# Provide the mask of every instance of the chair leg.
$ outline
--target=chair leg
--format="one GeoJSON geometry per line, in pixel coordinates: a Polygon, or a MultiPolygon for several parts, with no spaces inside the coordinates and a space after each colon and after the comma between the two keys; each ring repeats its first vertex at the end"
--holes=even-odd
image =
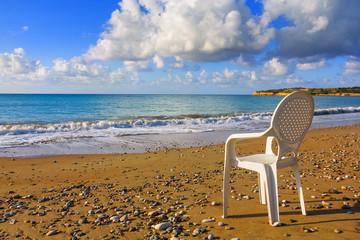
{"type": "Polygon", "coordinates": [[[297,163],[294,166],[293,164],[294,175],[295,175],[297,187],[300,201],[302,213],[303,215],[307,215],[305,208],[304,198],[303,193],[301,181],[299,167],[297,163]]]}
{"type": "Polygon", "coordinates": [[[267,165],[265,166],[266,170],[266,189],[267,189],[266,193],[269,218],[269,223],[273,226],[277,226],[280,224],[279,213],[278,197],[277,176],[277,169],[276,165],[267,165]]]}
{"type": "Polygon", "coordinates": [[[230,160],[225,156],[224,168],[223,183],[223,216],[221,217],[226,218],[228,215],[228,209],[229,191],[230,173],[230,160]]]}
{"type": "Polygon", "coordinates": [[[266,180],[265,176],[261,173],[257,174],[259,175],[259,189],[260,187],[259,193],[260,203],[264,205],[266,205],[266,180]]]}

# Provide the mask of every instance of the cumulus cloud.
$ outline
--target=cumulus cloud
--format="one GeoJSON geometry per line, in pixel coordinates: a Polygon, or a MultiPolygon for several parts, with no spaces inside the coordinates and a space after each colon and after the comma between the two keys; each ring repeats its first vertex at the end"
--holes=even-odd
{"type": "Polygon", "coordinates": [[[57,59],[53,61],[54,65],[53,67],[54,75],[62,77],[62,79],[67,80],[87,82],[89,83],[94,81],[95,79],[100,80],[104,80],[108,75],[110,71],[108,67],[98,64],[89,62],[80,57],[75,57],[68,61],[61,59],[57,59]]]}
{"type": "Polygon", "coordinates": [[[160,69],[164,68],[165,64],[164,61],[160,56],[156,55],[153,57],[153,63],[155,64],[156,68],[160,69]]]}
{"type": "Polygon", "coordinates": [[[18,55],[23,55],[21,56],[25,55],[25,50],[24,49],[20,47],[21,48],[16,48],[14,49],[14,53],[18,55]]]}
{"type": "Polygon", "coordinates": [[[286,83],[293,84],[303,83],[305,82],[300,76],[294,75],[290,75],[286,78],[285,82],[286,80],[286,83]]]}
{"type": "Polygon", "coordinates": [[[148,61],[140,62],[124,62],[124,68],[118,68],[112,71],[108,66],[92,62],[87,60],[82,57],[75,57],[68,61],[62,59],[58,59],[54,60],[53,72],[53,76],[59,81],[63,82],[67,82],[87,84],[93,84],[97,86],[101,86],[109,84],[120,84],[118,83],[137,85],[140,81],[138,72],[143,71],[147,71],[148,67],[148,61]]]}
{"type": "Polygon", "coordinates": [[[90,47],[86,55],[90,59],[130,61],[137,60],[145,60],[158,56],[164,58],[176,56],[188,61],[213,61],[229,59],[244,53],[259,53],[266,45],[274,35],[274,28],[267,28],[270,20],[269,15],[257,16],[251,15],[250,9],[245,6],[245,1],[225,0],[220,2],[216,0],[210,0],[205,4],[200,0],[159,0],[155,1],[143,0],[125,0],[119,3],[120,9],[114,10],[108,23],[107,30],[102,33],[100,38],[95,46],[90,47]]]}
{"type": "Polygon", "coordinates": [[[291,58],[294,57],[300,58],[310,56],[316,56],[333,57],[341,55],[360,55],[360,16],[358,13],[360,9],[360,2],[351,0],[325,0],[321,1],[305,0],[286,0],[282,1],[274,0],[263,0],[264,7],[264,11],[270,15],[272,20],[281,16],[293,24],[278,30],[276,40],[278,44],[278,48],[272,52],[272,56],[278,56],[291,58]]]}
{"type": "Polygon", "coordinates": [[[0,53],[0,76],[2,81],[12,81],[16,80],[25,81],[36,81],[45,79],[49,74],[49,68],[41,64],[40,61],[29,61],[24,57],[25,53],[24,48],[16,48],[13,53],[0,53]]]}
{"type": "Polygon", "coordinates": [[[210,75],[204,68],[200,73],[198,79],[199,83],[201,84],[205,84],[209,81],[210,77],[210,75]]]}
{"type": "Polygon", "coordinates": [[[179,69],[183,69],[187,66],[186,65],[181,57],[177,56],[175,56],[175,59],[169,63],[169,66],[172,68],[179,69]]]}
{"type": "Polygon", "coordinates": [[[246,80],[253,81],[259,80],[258,79],[255,71],[244,71],[243,73],[242,71],[242,76],[246,78],[246,80]]]}
{"type": "Polygon", "coordinates": [[[274,58],[269,61],[265,63],[263,69],[263,73],[268,75],[275,76],[283,76],[288,74],[289,73],[288,68],[286,64],[280,62],[278,58],[274,58]]]}
{"type": "Polygon", "coordinates": [[[230,70],[227,68],[225,68],[222,73],[217,72],[213,72],[211,78],[213,83],[226,85],[231,84],[235,84],[239,82],[240,78],[240,76],[238,70],[230,70]]]}
{"type": "Polygon", "coordinates": [[[194,76],[189,70],[185,75],[185,79],[186,83],[192,83],[194,80],[194,76]]]}
{"type": "Polygon", "coordinates": [[[345,63],[345,68],[343,74],[346,75],[360,74],[360,58],[357,58],[353,56],[350,56],[345,63]]]}
{"type": "Polygon", "coordinates": [[[241,54],[240,56],[234,59],[231,59],[231,64],[239,65],[244,66],[251,67],[249,66],[254,66],[255,64],[254,56],[249,54],[241,54]]]}
{"type": "Polygon", "coordinates": [[[119,68],[109,73],[109,82],[113,84],[116,83],[128,83],[134,85],[141,83],[140,82],[139,75],[136,73],[131,73],[122,68],[119,68]]]}
{"type": "Polygon", "coordinates": [[[127,71],[132,72],[145,72],[152,71],[152,69],[149,65],[149,61],[147,60],[143,61],[124,61],[124,66],[127,71]]]}
{"type": "Polygon", "coordinates": [[[52,67],[48,67],[41,64],[40,61],[33,61],[25,58],[25,50],[22,48],[16,48],[13,53],[0,53],[0,82],[3,86],[7,85],[8,86],[33,82],[35,81],[57,86],[57,85],[76,84],[80,85],[84,84],[96,86],[101,86],[109,84],[116,84],[120,83],[127,84],[137,84],[141,81],[138,72],[147,68],[147,62],[125,62],[123,68],[112,70],[106,65],[95,63],[88,61],[82,57],[74,57],[68,61],[63,59],[55,59],[52,67]]]}
{"type": "Polygon", "coordinates": [[[300,70],[312,70],[320,68],[325,66],[325,59],[320,59],[322,60],[315,62],[303,63],[299,63],[295,66],[300,70]]]}
{"type": "Polygon", "coordinates": [[[22,29],[24,31],[26,31],[30,28],[27,26],[23,26],[22,29]]]}

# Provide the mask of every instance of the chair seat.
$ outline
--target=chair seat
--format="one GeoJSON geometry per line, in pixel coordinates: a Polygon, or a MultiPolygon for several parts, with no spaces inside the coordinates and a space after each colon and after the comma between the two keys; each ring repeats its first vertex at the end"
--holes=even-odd
{"type": "Polygon", "coordinates": [[[234,159],[231,164],[240,167],[244,167],[244,165],[252,164],[256,165],[257,164],[269,164],[267,165],[274,164],[276,161],[277,163],[278,168],[281,168],[289,166],[294,164],[298,161],[296,157],[284,157],[278,161],[277,160],[277,156],[272,154],[257,154],[253,155],[244,157],[237,157],[235,161],[234,159]]]}
{"type": "Polygon", "coordinates": [[[241,163],[242,162],[248,162],[264,164],[272,164],[276,162],[277,158],[277,156],[272,154],[256,154],[254,155],[242,157],[237,157],[236,160],[237,161],[241,163]]]}

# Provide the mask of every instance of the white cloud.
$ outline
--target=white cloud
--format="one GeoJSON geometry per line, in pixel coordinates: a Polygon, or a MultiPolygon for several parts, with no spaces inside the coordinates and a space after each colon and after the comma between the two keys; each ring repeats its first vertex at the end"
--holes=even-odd
{"type": "Polygon", "coordinates": [[[318,31],[326,29],[326,28],[328,25],[328,21],[327,17],[323,16],[321,16],[315,19],[311,19],[313,20],[311,21],[313,26],[309,31],[308,29],[308,33],[312,34],[313,33],[318,32],[318,31]]]}
{"type": "Polygon", "coordinates": [[[305,82],[300,76],[294,75],[290,75],[286,78],[285,82],[286,80],[286,83],[293,84],[303,83],[305,82]]]}
{"type": "Polygon", "coordinates": [[[109,76],[109,80],[111,84],[119,83],[126,84],[136,85],[140,83],[140,79],[138,74],[136,73],[130,73],[124,69],[120,68],[119,68],[114,71],[110,72],[109,76]]]}
{"type": "Polygon", "coordinates": [[[225,68],[222,73],[217,72],[213,72],[211,76],[212,82],[218,84],[222,84],[226,85],[231,84],[235,84],[239,82],[240,78],[240,76],[237,70],[230,70],[227,68],[225,68]]]}
{"type": "Polygon", "coordinates": [[[209,81],[210,77],[210,75],[204,68],[200,73],[198,79],[199,83],[201,84],[205,84],[209,81]]]}
{"type": "Polygon", "coordinates": [[[303,63],[299,63],[295,66],[300,70],[312,70],[320,68],[325,66],[325,59],[321,59],[320,61],[316,62],[303,63]]]}
{"type": "Polygon", "coordinates": [[[192,83],[194,81],[194,77],[192,73],[189,71],[185,74],[185,79],[186,83],[192,83]]]}
{"type": "Polygon", "coordinates": [[[24,49],[20,47],[21,48],[15,48],[14,51],[15,54],[24,56],[25,54],[25,50],[24,49]]]}
{"type": "Polygon", "coordinates": [[[360,58],[357,58],[353,56],[350,56],[345,63],[345,68],[343,74],[345,75],[349,75],[360,74],[360,58]]]}
{"type": "Polygon", "coordinates": [[[63,80],[72,80],[70,81],[89,83],[94,82],[94,80],[99,80],[104,81],[104,79],[107,79],[110,71],[108,67],[98,64],[89,62],[85,60],[81,57],[75,57],[68,61],[61,59],[57,59],[53,61],[54,65],[53,67],[54,75],[58,77],[62,77],[63,80]]]}
{"type": "Polygon", "coordinates": [[[24,31],[26,31],[30,28],[27,26],[23,26],[22,29],[24,31]]]}
{"type": "Polygon", "coordinates": [[[256,71],[243,71],[241,75],[246,78],[244,79],[250,81],[254,81],[258,80],[257,76],[255,72],[256,71]]]}
{"type": "Polygon", "coordinates": [[[285,27],[278,31],[276,40],[278,44],[278,48],[272,52],[273,56],[277,56],[290,58],[295,57],[299,58],[311,56],[333,57],[343,55],[360,55],[360,49],[359,45],[360,39],[360,29],[359,25],[360,19],[360,1],[346,0],[324,0],[320,1],[308,0],[286,0],[282,1],[274,0],[263,0],[265,13],[270,14],[272,19],[276,19],[280,16],[291,22],[291,26],[285,27]]]}
{"type": "Polygon", "coordinates": [[[151,67],[149,65],[149,61],[147,60],[143,61],[124,61],[124,66],[126,70],[126,71],[133,72],[145,72],[152,71],[151,67]]]}
{"type": "Polygon", "coordinates": [[[241,54],[240,56],[236,58],[231,60],[230,63],[232,64],[244,66],[249,66],[247,67],[255,65],[255,63],[254,56],[249,54],[241,54]]]}
{"type": "Polygon", "coordinates": [[[96,86],[104,87],[103,86],[111,84],[128,84],[135,85],[140,83],[140,80],[138,72],[145,71],[145,69],[148,69],[148,61],[124,62],[124,68],[119,68],[112,70],[107,66],[91,62],[81,57],[75,57],[68,61],[62,59],[58,59],[54,60],[53,74],[57,81],[66,82],[70,82],[80,84],[91,84],[95,87],[96,86]]]}
{"type": "Polygon", "coordinates": [[[178,69],[182,69],[186,68],[186,65],[181,57],[177,56],[175,56],[175,59],[169,63],[169,66],[172,68],[178,69]]]}
{"type": "Polygon", "coordinates": [[[280,62],[278,58],[274,58],[267,62],[266,62],[263,68],[263,73],[268,75],[275,76],[283,76],[288,74],[288,67],[284,64],[280,62]]]}
{"type": "Polygon", "coordinates": [[[23,48],[16,48],[13,53],[0,53],[0,83],[3,91],[10,89],[17,90],[17,86],[38,86],[39,84],[46,85],[73,87],[90,86],[96,89],[115,84],[135,85],[140,83],[140,78],[137,72],[146,68],[146,62],[126,62],[124,68],[119,68],[112,71],[108,66],[88,61],[81,57],[75,57],[67,61],[63,59],[57,59],[53,61],[54,64],[52,68],[43,65],[38,61],[31,61],[24,58],[25,52],[23,48]]]}
{"type": "Polygon", "coordinates": [[[267,27],[270,20],[269,16],[256,17],[251,14],[249,8],[245,6],[244,1],[226,0],[219,2],[215,0],[210,0],[205,4],[200,0],[160,0],[156,1],[142,0],[125,0],[119,3],[120,9],[113,12],[109,21],[107,30],[102,34],[96,45],[91,47],[86,55],[89,59],[113,60],[128,61],[149,59],[158,56],[164,58],[178,56],[187,61],[212,61],[228,59],[238,56],[242,53],[259,53],[274,36],[274,29],[267,27]],[[146,10],[140,11],[140,4],[146,10]]]}
{"type": "Polygon", "coordinates": [[[41,64],[40,61],[29,61],[22,55],[25,55],[25,52],[23,48],[16,48],[13,53],[0,53],[0,77],[2,82],[11,81],[35,81],[44,80],[50,73],[49,68],[41,64]]]}
{"type": "Polygon", "coordinates": [[[163,60],[160,56],[156,55],[153,57],[153,61],[156,67],[156,68],[160,69],[164,68],[165,64],[163,60]]]}

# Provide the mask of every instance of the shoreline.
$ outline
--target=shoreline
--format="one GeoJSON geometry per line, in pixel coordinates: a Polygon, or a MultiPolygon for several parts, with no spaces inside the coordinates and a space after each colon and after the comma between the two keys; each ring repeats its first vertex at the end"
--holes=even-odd
{"type": "MultiPolygon", "coordinates": [[[[255,96],[285,96],[291,94],[289,93],[285,93],[279,92],[281,93],[262,92],[255,92],[251,94],[255,96]]],[[[336,93],[334,94],[311,94],[314,96],[360,96],[360,93],[336,93]]]]}
{"type": "MultiPolygon", "coordinates": [[[[302,216],[300,209],[293,209],[300,205],[290,169],[281,169],[278,174],[279,188],[279,201],[288,201],[280,210],[280,219],[284,225],[274,228],[267,224],[267,206],[260,205],[257,190],[257,174],[240,169],[232,169],[229,218],[222,219],[222,173],[224,153],[223,145],[200,146],[193,148],[177,148],[169,150],[165,149],[142,153],[50,156],[38,158],[0,158],[0,188],[1,226],[0,237],[11,240],[17,236],[41,239],[51,235],[50,239],[67,239],[75,236],[79,239],[150,239],[159,234],[170,239],[173,234],[179,239],[203,239],[211,234],[220,239],[240,238],[267,239],[302,239],[306,237],[329,239],[356,239],[360,233],[359,143],[360,125],[315,129],[308,132],[300,149],[300,164],[307,216],[302,216]],[[160,222],[172,222],[173,228],[169,233],[152,228],[160,222]],[[194,233],[198,238],[191,237],[194,233]],[[207,222],[203,219],[212,219],[207,222]]],[[[238,146],[237,151],[242,154],[252,154],[264,150],[264,141],[249,141],[238,146]]]]}
{"type": "MultiPolygon", "coordinates": [[[[212,145],[223,144],[230,135],[236,133],[241,133],[263,131],[267,129],[270,124],[270,120],[260,122],[253,126],[254,130],[250,130],[239,128],[223,129],[219,128],[212,131],[185,133],[146,134],[117,136],[101,137],[87,137],[81,138],[59,139],[48,141],[43,141],[34,144],[18,145],[0,148],[0,157],[10,157],[23,158],[83,154],[109,154],[132,153],[143,153],[149,151],[155,151],[161,149],[167,149],[196,147],[212,145]]],[[[360,112],[342,114],[335,119],[333,114],[326,115],[319,115],[314,117],[311,129],[345,126],[360,124],[360,112]]]]}

